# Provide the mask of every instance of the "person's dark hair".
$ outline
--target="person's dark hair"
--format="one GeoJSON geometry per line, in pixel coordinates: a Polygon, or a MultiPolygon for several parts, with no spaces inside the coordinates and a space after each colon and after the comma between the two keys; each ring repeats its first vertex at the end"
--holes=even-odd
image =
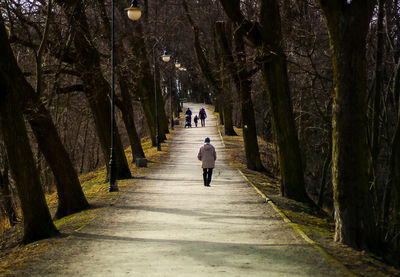
{"type": "Polygon", "coordinates": [[[205,143],[210,143],[210,138],[208,137],[205,138],[205,143]]]}

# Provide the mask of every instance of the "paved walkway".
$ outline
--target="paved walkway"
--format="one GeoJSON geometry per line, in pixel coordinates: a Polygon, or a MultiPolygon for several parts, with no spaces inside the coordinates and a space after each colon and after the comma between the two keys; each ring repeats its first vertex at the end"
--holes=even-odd
{"type": "MultiPolygon", "coordinates": [[[[213,276],[342,276],[339,270],[326,261],[323,256],[288,226],[254,190],[235,169],[229,167],[221,139],[217,131],[215,118],[209,110],[205,128],[178,129],[176,135],[170,142],[170,147],[173,151],[170,160],[144,179],[132,181],[136,184],[123,193],[122,197],[114,207],[110,208],[105,216],[96,220],[75,234],[68,241],[68,248],[62,253],[58,253],[48,261],[43,261],[43,267],[37,272],[32,271],[32,276],[213,276]],[[198,150],[206,136],[211,137],[211,143],[216,147],[217,155],[216,167],[211,187],[203,187],[200,163],[196,158],[198,150]]],[[[193,111],[198,112],[200,104],[189,104],[193,111]]]]}

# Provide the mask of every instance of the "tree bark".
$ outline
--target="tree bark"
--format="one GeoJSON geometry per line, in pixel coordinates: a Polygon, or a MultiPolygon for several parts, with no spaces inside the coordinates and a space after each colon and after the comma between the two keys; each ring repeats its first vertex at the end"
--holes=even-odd
{"type": "Polygon", "coordinates": [[[251,97],[251,84],[250,75],[246,68],[246,56],[245,47],[242,34],[237,31],[234,35],[236,54],[236,64],[233,57],[232,52],[226,40],[225,29],[225,22],[216,22],[216,32],[223,56],[227,61],[228,67],[234,81],[236,88],[239,93],[240,105],[240,109],[243,122],[243,133],[245,152],[246,156],[247,168],[258,171],[266,171],[261,162],[256,130],[253,104],[251,97]]]}
{"type": "Polygon", "coordinates": [[[210,87],[213,91],[218,103],[216,111],[218,111],[220,115],[220,124],[224,124],[225,120],[224,119],[224,102],[220,100],[223,96],[223,88],[221,88],[217,79],[214,75],[211,68],[209,62],[203,52],[200,41],[199,36],[199,30],[190,15],[186,1],[182,0],[182,4],[185,11],[186,17],[191,26],[193,34],[193,41],[194,51],[195,51],[198,64],[203,75],[210,87]]]}
{"type": "Polygon", "coordinates": [[[366,36],[376,0],[360,1],[353,0],[350,5],[345,1],[333,1],[319,0],[324,15],[329,34],[332,53],[334,80],[334,100],[332,124],[333,128],[333,150],[332,155],[333,167],[332,171],[334,191],[335,227],[335,240],[360,249],[372,248],[377,239],[375,235],[373,215],[369,198],[368,154],[366,116],[367,111],[366,100],[366,36]]]}
{"type": "Polygon", "coordinates": [[[17,65],[9,44],[5,28],[0,16],[0,51],[3,55],[0,55],[0,127],[6,147],[7,155],[10,167],[16,183],[18,194],[20,200],[24,223],[24,230],[23,243],[27,243],[56,235],[58,232],[52,221],[41,186],[39,176],[34,161],[28,138],[25,124],[22,113],[21,97],[18,76],[22,75],[17,65]],[[15,75],[16,72],[21,74],[15,75]]]}
{"type": "Polygon", "coordinates": [[[220,71],[221,77],[221,84],[223,99],[224,99],[222,103],[223,107],[224,130],[225,135],[228,136],[237,136],[237,135],[233,128],[232,111],[232,103],[230,87],[230,79],[228,73],[227,66],[227,62],[225,58],[221,60],[221,73],[220,71]]]}
{"type": "Polygon", "coordinates": [[[9,181],[8,172],[9,174],[8,167],[8,161],[6,160],[4,164],[4,169],[3,174],[0,170],[0,194],[3,198],[3,202],[0,201],[0,205],[9,222],[10,226],[14,226],[17,221],[17,215],[13,205],[12,198],[12,196],[9,185],[10,185],[9,181]]]}
{"type": "Polygon", "coordinates": [[[140,22],[132,22],[134,31],[128,38],[129,43],[131,52],[135,58],[134,65],[135,63],[135,68],[130,68],[133,72],[137,71],[137,73],[134,77],[136,84],[137,93],[143,106],[144,112],[149,130],[152,143],[153,146],[157,146],[156,139],[155,106],[154,90],[154,86],[153,77],[151,73],[151,67],[149,62],[147,59],[148,55],[145,44],[143,31],[140,22]]]}
{"type": "MultiPolygon", "coordinates": [[[[67,15],[70,19],[74,28],[72,32],[73,42],[75,46],[76,54],[75,64],[77,69],[81,74],[83,88],[85,95],[88,100],[91,111],[94,118],[97,134],[99,138],[106,166],[109,164],[111,152],[111,107],[109,97],[110,91],[110,86],[104,78],[101,71],[99,52],[94,47],[89,35],[89,31],[86,15],[81,0],[65,2],[58,0],[64,8],[67,15]]],[[[131,178],[131,175],[122,144],[117,128],[114,128],[115,132],[115,149],[117,168],[117,178],[122,179],[131,178]]]]}
{"type": "Polygon", "coordinates": [[[48,111],[36,96],[33,90],[25,80],[24,85],[24,95],[31,97],[30,102],[25,108],[24,112],[36,138],[39,148],[43,154],[56,179],[56,183],[58,199],[58,205],[55,218],[61,218],[67,215],[84,210],[90,206],[86,199],[83,192],[75,169],[64,146],[61,141],[55,126],[48,111]]]}
{"type": "Polygon", "coordinates": [[[381,93],[383,81],[383,64],[382,62],[384,39],[383,21],[384,15],[384,0],[379,0],[377,27],[376,59],[375,72],[375,84],[373,94],[373,103],[372,130],[371,143],[372,167],[373,171],[371,175],[372,182],[375,183],[376,178],[378,173],[377,169],[379,150],[380,123],[381,107],[381,93]]]}
{"type": "Polygon", "coordinates": [[[119,77],[120,75],[119,82],[121,91],[121,95],[123,104],[121,108],[122,110],[122,115],[123,119],[128,135],[131,147],[132,153],[133,164],[137,158],[145,158],[145,156],[138,133],[137,133],[134,119],[134,115],[131,98],[129,92],[129,87],[126,81],[124,81],[124,77],[120,71],[119,77]]]}
{"type": "Polygon", "coordinates": [[[252,46],[258,50],[258,54],[257,61],[261,68],[269,102],[271,109],[271,115],[273,128],[278,151],[278,156],[281,178],[281,191],[283,196],[300,201],[308,202],[310,200],[306,192],[303,171],[300,149],[293,114],[293,109],[290,94],[289,83],[287,73],[286,57],[282,48],[281,22],[278,1],[274,0],[262,0],[260,4],[260,22],[251,22],[245,19],[240,10],[240,1],[224,0],[220,0],[228,16],[235,24],[237,29],[245,34],[248,42],[252,46]]]}

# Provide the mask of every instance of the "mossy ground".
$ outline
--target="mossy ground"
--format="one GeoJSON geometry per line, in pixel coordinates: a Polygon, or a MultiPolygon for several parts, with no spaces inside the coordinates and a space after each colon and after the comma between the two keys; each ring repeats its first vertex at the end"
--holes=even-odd
{"type": "MultiPolygon", "coordinates": [[[[342,264],[356,276],[400,276],[400,270],[394,268],[383,263],[376,257],[363,251],[357,251],[347,246],[334,242],[334,225],[333,218],[318,208],[305,205],[305,204],[281,197],[280,190],[279,179],[270,177],[258,172],[247,169],[241,129],[235,128],[236,133],[240,136],[227,136],[223,135],[224,126],[219,126],[219,130],[222,135],[223,140],[228,152],[231,157],[230,161],[231,165],[241,170],[248,180],[269,198],[283,213],[287,217],[301,230],[335,260],[342,264]]],[[[261,156],[264,165],[271,171],[276,173],[278,169],[276,163],[276,151],[272,144],[259,139],[259,144],[261,156]]]]}

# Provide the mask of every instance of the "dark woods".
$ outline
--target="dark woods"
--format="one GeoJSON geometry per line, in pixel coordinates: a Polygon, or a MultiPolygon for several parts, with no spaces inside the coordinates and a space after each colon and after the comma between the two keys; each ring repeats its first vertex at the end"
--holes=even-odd
{"type": "MultiPolygon", "coordinates": [[[[149,137],[156,146],[155,93],[157,92],[160,136],[163,141],[168,131],[168,120],[171,110],[177,116],[179,98],[187,98],[191,101],[212,104],[220,115],[226,135],[236,135],[234,127],[243,128],[246,160],[249,169],[280,176],[282,196],[303,202],[314,203],[332,215],[336,223],[336,240],[360,249],[367,249],[389,258],[400,253],[400,128],[399,96],[400,87],[399,2],[378,0],[328,1],[228,0],[182,0],[160,1],[140,1],[143,17],[137,22],[128,21],[124,10],[130,3],[117,0],[115,15],[115,61],[117,121],[116,151],[119,167],[118,178],[128,178],[132,176],[123,148],[132,147],[133,160],[144,157],[140,138],[149,137]],[[165,47],[172,56],[172,62],[164,63],[158,58],[154,83],[152,51],[154,45],[157,58],[162,55],[165,47]],[[274,144],[274,150],[265,163],[265,150],[259,147],[256,136],[274,144]],[[188,71],[178,70],[173,64],[178,60],[188,71]],[[169,82],[172,78],[172,96],[169,82]]],[[[4,0],[0,5],[2,20],[0,24],[0,135],[0,200],[2,221],[12,225],[23,218],[25,229],[25,240],[29,241],[56,234],[42,193],[57,191],[59,200],[56,218],[61,217],[88,207],[77,176],[108,164],[110,155],[110,86],[111,10],[110,1],[36,1],[4,0]],[[27,194],[36,196],[33,204],[24,198],[27,194]]]]}

